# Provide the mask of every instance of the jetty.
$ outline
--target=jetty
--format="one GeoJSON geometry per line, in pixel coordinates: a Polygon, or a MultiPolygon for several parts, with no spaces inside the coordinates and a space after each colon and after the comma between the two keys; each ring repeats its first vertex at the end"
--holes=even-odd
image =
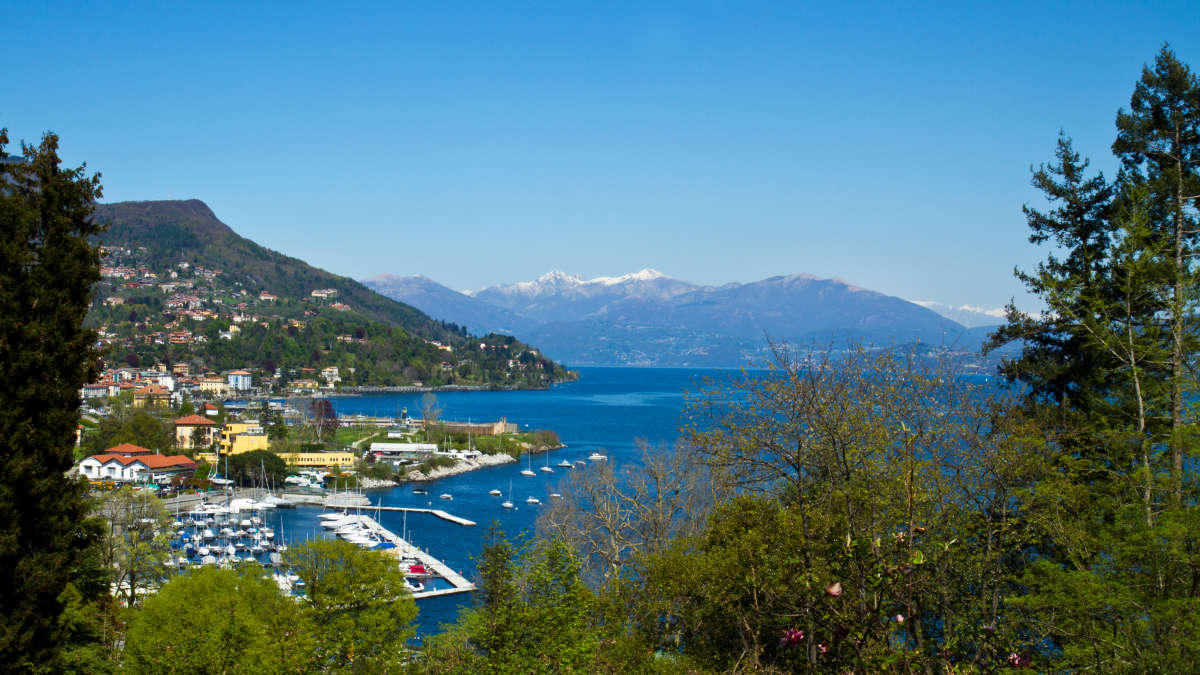
{"type": "MultiPolygon", "coordinates": [[[[453,588],[421,591],[413,594],[414,599],[443,596],[473,591],[477,587],[444,563],[426,552],[421,550],[387,529],[368,516],[359,516],[363,525],[375,533],[382,539],[394,544],[395,548],[385,551],[399,558],[411,558],[419,561],[438,576],[446,580],[453,588]]],[[[389,510],[407,510],[393,508],[389,510]]],[[[406,509],[420,511],[419,509],[406,509]]]]}
{"type": "Polygon", "coordinates": [[[371,506],[368,510],[399,512],[419,513],[430,514],[444,520],[465,526],[473,526],[477,524],[473,521],[460,517],[454,515],[442,510],[427,508],[417,508],[386,506],[371,506]]]}

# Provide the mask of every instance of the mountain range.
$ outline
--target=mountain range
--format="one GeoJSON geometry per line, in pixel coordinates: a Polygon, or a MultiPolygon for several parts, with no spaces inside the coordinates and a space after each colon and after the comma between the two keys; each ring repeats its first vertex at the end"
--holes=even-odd
{"type": "Polygon", "coordinates": [[[732,367],[763,360],[768,355],[769,341],[825,346],[857,343],[884,346],[916,343],[968,353],[975,352],[990,329],[985,326],[969,327],[907,300],[852,285],[844,281],[799,274],[772,277],[755,282],[705,286],[674,279],[650,268],[627,275],[588,279],[554,270],[531,281],[495,286],[472,292],[457,292],[426,277],[383,275],[364,280],[364,284],[386,296],[412,305],[437,318],[463,325],[475,331],[512,333],[541,346],[550,357],[575,365],[611,365],[732,367]]]}

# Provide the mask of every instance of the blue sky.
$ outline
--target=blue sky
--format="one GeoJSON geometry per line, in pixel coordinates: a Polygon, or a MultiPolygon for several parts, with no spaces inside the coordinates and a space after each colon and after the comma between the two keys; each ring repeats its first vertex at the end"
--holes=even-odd
{"type": "Polygon", "coordinates": [[[105,201],[200,198],[241,235],[355,279],[382,273],[423,274],[459,289],[530,279],[553,267],[586,276],[615,275],[649,266],[690,282],[721,283],[799,272],[835,277],[909,299],[995,307],[1012,297],[1029,307],[1012,267],[1031,267],[1042,255],[1029,244],[1020,206],[1039,197],[1029,186],[1029,166],[1049,160],[1060,128],[1110,176],[1114,115],[1165,40],[1187,64],[1200,68],[1200,3],[800,3],[796,2],[560,3],[233,3],[222,5],[8,3],[0,30],[0,122],[15,139],[36,140],[45,129],[61,134],[66,159],[103,173],[105,201]]]}

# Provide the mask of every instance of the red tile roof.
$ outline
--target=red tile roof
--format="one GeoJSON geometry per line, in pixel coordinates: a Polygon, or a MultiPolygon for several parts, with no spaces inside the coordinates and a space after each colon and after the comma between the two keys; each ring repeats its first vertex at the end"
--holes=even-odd
{"type": "Polygon", "coordinates": [[[167,456],[155,453],[141,456],[125,456],[113,454],[103,454],[92,456],[92,458],[103,464],[114,460],[126,467],[135,462],[139,462],[151,469],[161,469],[175,467],[190,469],[196,468],[196,462],[183,455],[167,456]]]}
{"type": "Polygon", "coordinates": [[[164,388],[155,384],[150,384],[143,388],[137,390],[134,394],[161,395],[167,395],[170,393],[164,388]]]}
{"type": "Polygon", "coordinates": [[[122,443],[122,444],[106,449],[103,454],[108,455],[108,454],[121,456],[142,455],[153,454],[152,450],[129,443],[122,443]]]}
{"type": "Polygon", "coordinates": [[[194,414],[192,415],[174,420],[174,424],[177,426],[215,426],[215,423],[205,417],[194,414]]]}

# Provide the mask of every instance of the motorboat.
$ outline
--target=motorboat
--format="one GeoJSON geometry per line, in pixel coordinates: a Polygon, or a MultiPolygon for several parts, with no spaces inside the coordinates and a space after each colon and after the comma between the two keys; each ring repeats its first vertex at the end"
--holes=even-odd
{"type": "Polygon", "coordinates": [[[563,496],[559,493],[555,492],[556,493],[551,493],[549,496],[554,499],[559,499],[563,496]]]}
{"type": "Polygon", "coordinates": [[[564,459],[556,465],[562,468],[573,468],[573,465],[571,461],[564,459]]]}
{"type": "Polygon", "coordinates": [[[528,504],[540,504],[540,500],[536,497],[530,496],[524,501],[528,504]]]}
{"type": "Polygon", "coordinates": [[[500,496],[504,493],[501,491],[497,489],[492,489],[488,494],[492,496],[500,496]]]}
{"type": "Polygon", "coordinates": [[[452,494],[448,493],[444,493],[440,495],[440,498],[444,500],[452,500],[453,498],[452,494]]]}
{"type": "Polygon", "coordinates": [[[426,489],[416,488],[418,489],[413,489],[412,493],[415,495],[427,495],[428,491],[426,489]]]}
{"type": "Polygon", "coordinates": [[[588,460],[594,462],[607,460],[608,458],[607,456],[597,451],[589,455],[588,460]]]}

